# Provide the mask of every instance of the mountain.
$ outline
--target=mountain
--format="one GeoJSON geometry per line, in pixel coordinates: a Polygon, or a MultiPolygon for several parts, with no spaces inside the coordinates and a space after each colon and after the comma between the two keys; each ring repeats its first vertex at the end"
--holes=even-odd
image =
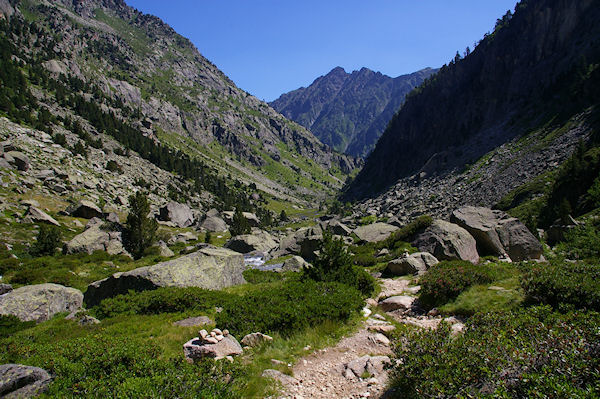
{"type": "Polygon", "coordinates": [[[274,109],[313,132],[320,140],[337,150],[353,156],[364,157],[371,151],[389,121],[402,104],[406,95],[437,71],[433,69],[427,68],[414,73],[393,78],[365,68],[347,74],[342,67],[336,67],[326,75],[318,78],[307,88],[301,88],[282,95],[270,104],[274,109]]]}
{"type": "MultiPolygon", "coordinates": [[[[181,36],[157,17],[146,15],[128,6],[121,0],[95,0],[11,1],[1,0],[0,11],[13,30],[8,36],[11,56],[38,72],[40,82],[27,82],[37,86],[33,93],[39,103],[51,116],[81,118],[81,127],[95,139],[108,132],[106,124],[93,119],[100,109],[138,134],[148,139],[145,146],[154,146],[152,150],[133,143],[137,138],[117,140],[146,159],[154,158],[150,153],[160,147],[167,151],[178,151],[196,162],[200,162],[220,176],[230,176],[247,184],[253,184],[269,195],[288,200],[312,201],[336,190],[356,164],[351,157],[335,153],[304,128],[282,116],[266,104],[240,89],[212,63],[202,56],[189,40],[181,36]],[[54,81],[60,82],[62,87],[57,93],[54,81]],[[78,101],[93,103],[77,105],[78,101]]],[[[48,131],[66,128],[61,119],[53,119],[48,131]]],[[[35,119],[37,111],[31,106],[31,114],[35,119]]],[[[162,162],[155,156],[153,163],[162,162]]]]}
{"type": "Polygon", "coordinates": [[[383,207],[405,214],[451,207],[451,203],[493,204],[516,187],[554,169],[571,154],[580,140],[586,140],[594,129],[595,112],[599,99],[600,28],[597,23],[600,13],[597,1],[532,0],[518,3],[514,15],[511,11],[498,21],[493,32],[486,35],[473,51],[464,58],[459,55],[424,84],[410,94],[401,109],[393,118],[355,180],[345,188],[344,199],[372,199],[380,205],[386,202],[396,207],[383,207]]]}

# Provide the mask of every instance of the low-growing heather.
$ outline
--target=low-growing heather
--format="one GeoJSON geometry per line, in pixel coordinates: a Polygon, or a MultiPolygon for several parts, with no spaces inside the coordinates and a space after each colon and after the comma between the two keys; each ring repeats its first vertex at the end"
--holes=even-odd
{"type": "Polygon", "coordinates": [[[309,280],[303,282],[289,281],[270,289],[252,291],[242,296],[232,296],[223,306],[223,311],[216,314],[216,323],[219,328],[228,328],[235,336],[242,336],[249,333],[259,331],[264,333],[278,332],[285,336],[298,330],[328,321],[346,321],[363,307],[363,300],[360,292],[356,289],[345,284],[329,282],[317,282],[309,280]]]}
{"type": "Polygon", "coordinates": [[[547,264],[541,264],[533,266],[524,273],[521,284],[530,301],[551,305],[556,308],[567,305],[571,305],[581,309],[600,310],[600,264],[572,263],[556,260],[547,264]]]}
{"type": "Polygon", "coordinates": [[[128,398],[152,398],[165,397],[190,398],[235,398],[240,396],[235,392],[241,370],[228,362],[217,362],[209,361],[194,365],[187,364],[183,359],[164,359],[158,346],[151,341],[119,337],[113,337],[100,333],[92,335],[55,342],[36,343],[25,340],[8,339],[4,342],[6,350],[0,357],[3,362],[22,362],[25,356],[27,364],[43,368],[55,376],[47,395],[51,397],[128,398]]]}
{"type": "Polygon", "coordinates": [[[213,309],[217,306],[222,306],[229,296],[223,292],[207,290],[195,287],[184,288],[172,287],[165,287],[154,290],[137,292],[131,292],[127,294],[118,295],[112,298],[105,299],[97,306],[92,310],[96,315],[101,318],[113,317],[122,314],[127,314],[132,315],[137,314],[144,315],[166,313],[175,313],[196,310],[200,311],[213,309]]]}
{"type": "Polygon", "coordinates": [[[420,281],[421,289],[419,299],[421,303],[424,307],[429,308],[442,305],[455,298],[461,293],[471,286],[479,284],[488,284],[503,277],[506,278],[514,268],[514,266],[504,265],[500,265],[492,263],[485,265],[475,265],[466,261],[446,261],[438,264],[429,269],[426,274],[421,277],[420,281]]]}
{"type": "Polygon", "coordinates": [[[534,307],[513,312],[478,314],[469,319],[465,333],[456,337],[451,336],[450,328],[444,324],[437,330],[415,332],[394,349],[398,360],[392,370],[390,382],[396,397],[407,398],[493,397],[534,398],[543,397],[596,398],[600,393],[600,380],[597,375],[600,364],[600,314],[593,312],[573,312],[566,314],[554,313],[550,307],[534,307]]]}

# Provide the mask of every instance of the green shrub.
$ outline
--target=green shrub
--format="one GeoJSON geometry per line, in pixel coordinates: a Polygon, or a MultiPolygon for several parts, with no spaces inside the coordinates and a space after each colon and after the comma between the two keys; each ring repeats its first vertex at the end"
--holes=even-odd
{"type": "Polygon", "coordinates": [[[269,283],[271,282],[280,281],[286,277],[285,273],[273,271],[263,271],[255,269],[249,269],[243,272],[243,276],[248,283],[253,284],[269,283]]]}
{"type": "Polygon", "coordinates": [[[35,321],[23,322],[15,316],[11,315],[0,315],[0,338],[2,338],[10,336],[16,332],[32,327],[36,325],[35,321]]]}
{"type": "Polygon", "coordinates": [[[195,310],[201,311],[211,310],[218,306],[222,306],[228,296],[219,291],[215,291],[207,290],[195,287],[184,288],[172,287],[165,287],[154,290],[137,292],[132,292],[103,300],[100,304],[93,309],[93,313],[101,318],[113,317],[122,314],[127,314],[131,315],[138,314],[144,315],[166,313],[174,313],[195,310]]]}
{"type": "Polygon", "coordinates": [[[61,244],[61,239],[62,235],[60,229],[56,226],[44,224],[42,223],[35,243],[32,246],[30,250],[30,254],[35,257],[47,255],[51,256],[55,254],[56,250],[61,244]]]}
{"type": "Polygon", "coordinates": [[[304,270],[304,276],[315,281],[338,282],[360,289],[363,294],[369,296],[373,291],[375,286],[373,277],[359,267],[354,266],[352,257],[347,251],[342,240],[338,239],[333,239],[331,232],[325,232],[319,248],[319,254],[313,263],[313,266],[304,270]]]}
{"type": "Polygon", "coordinates": [[[433,218],[428,215],[422,215],[393,233],[384,242],[385,247],[390,248],[394,248],[397,242],[402,242],[411,241],[413,236],[429,227],[433,222],[433,218]]]}
{"type": "Polygon", "coordinates": [[[508,398],[531,398],[535,397],[576,398],[596,397],[600,391],[600,384],[597,373],[600,366],[600,314],[593,312],[576,312],[565,314],[553,313],[549,307],[536,307],[514,312],[478,314],[469,319],[465,333],[452,339],[449,326],[443,324],[436,331],[418,330],[394,347],[397,361],[390,374],[390,383],[398,397],[407,398],[495,397],[508,398]]]}
{"type": "Polygon", "coordinates": [[[543,264],[535,265],[525,272],[522,281],[522,286],[528,298],[532,301],[559,307],[569,304],[582,309],[600,310],[600,264],[571,263],[559,261],[554,261],[549,264],[543,264]]]}
{"type": "Polygon", "coordinates": [[[231,236],[236,236],[250,233],[251,229],[247,219],[243,215],[243,213],[238,208],[233,215],[232,222],[230,226],[230,230],[231,236]]]}
{"type": "Polygon", "coordinates": [[[44,368],[55,376],[47,394],[51,397],[134,398],[176,397],[181,398],[233,398],[240,397],[235,393],[234,386],[241,373],[240,368],[225,362],[206,361],[195,365],[188,364],[182,359],[163,359],[161,349],[150,340],[133,339],[126,337],[112,337],[105,334],[96,334],[86,337],[63,340],[59,344],[53,343],[17,342],[13,340],[6,342],[7,352],[3,354],[3,361],[19,361],[21,356],[26,355],[28,364],[44,368]]]}
{"type": "Polygon", "coordinates": [[[113,160],[109,160],[106,165],[106,169],[109,171],[114,172],[120,173],[119,174],[123,172],[121,167],[117,162],[113,160]]]}
{"type": "Polygon", "coordinates": [[[242,296],[231,296],[229,301],[223,305],[223,311],[216,314],[216,322],[219,327],[229,329],[234,335],[239,336],[258,331],[265,333],[278,332],[285,336],[298,330],[319,324],[328,321],[345,321],[362,308],[363,302],[360,292],[354,288],[343,284],[335,283],[316,282],[308,280],[303,282],[288,281],[274,287],[251,292],[242,296]]]}
{"type": "Polygon", "coordinates": [[[476,265],[466,261],[444,261],[430,268],[421,278],[419,282],[421,286],[419,300],[424,307],[430,308],[444,304],[453,299],[472,285],[490,283],[495,280],[492,274],[492,268],[500,266],[476,265]]]}
{"type": "Polygon", "coordinates": [[[600,224],[596,225],[592,220],[588,220],[585,225],[578,226],[565,233],[565,241],[557,245],[557,252],[562,253],[566,256],[573,259],[585,259],[596,260],[600,258],[600,224]]]}

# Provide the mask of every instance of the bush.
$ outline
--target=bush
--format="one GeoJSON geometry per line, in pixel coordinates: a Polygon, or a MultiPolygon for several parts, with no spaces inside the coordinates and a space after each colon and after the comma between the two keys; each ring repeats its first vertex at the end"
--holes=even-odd
{"type": "Polygon", "coordinates": [[[243,215],[242,211],[238,209],[234,213],[231,224],[230,229],[231,236],[236,236],[245,234],[249,234],[251,230],[250,226],[247,220],[243,215]]]}
{"type": "Polygon", "coordinates": [[[30,249],[30,254],[35,257],[47,255],[51,256],[55,254],[56,250],[61,244],[61,237],[62,235],[60,229],[56,226],[44,224],[41,224],[37,239],[30,249]]]}
{"type": "Polygon", "coordinates": [[[208,361],[193,365],[187,363],[182,359],[163,359],[161,348],[150,340],[126,337],[112,337],[105,334],[95,334],[87,337],[62,340],[58,343],[41,343],[14,341],[5,342],[7,350],[2,357],[3,362],[18,362],[25,353],[29,364],[44,368],[55,377],[47,393],[48,397],[137,398],[173,397],[182,398],[239,398],[233,387],[241,373],[240,368],[225,362],[208,361]]]}
{"type": "Polygon", "coordinates": [[[288,335],[298,330],[319,324],[329,320],[334,322],[347,320],[362,308],[363,301],[359,291],[352,287],[337,283],[329,283],[309,281],[302,282],[294,281],[289,281],[274,287],[251,292],[242,296],[232,296],[228,302],[223,305],[224,310],[216,315],[216,324],[221,328],[228,328],[234,335],[239,336],[258,331],[265,333],[278,332],[284,335],[288,335]]]}
{"type": "Polygon", "coordinates": [[[525,272],[522,282],[522,286],[529,300],[550,305],[556,308],[569,304],[581,309],[600,310],[600,266],[597,262],[593,264],[577,263],[570,263],[559,261],[554,261],[549,264],[535,265],[525,272]]]}
{"type": "Polygon", "coordinates": [[[421,278],[419,282],[421,286],[419,300],[424,307],[430,308],[444,304],[453,299],[472,285],[489,283],[494,280],[490,273],[493,266],[478,266],[466,261],[446,261],[438,264],[430,268],[421,278]]]}
{"type": "Polygon", "coordinates": [[[15,316],[11,315],[0,315],[0,338],[8,337],[17,332],[34,326],[36,325],[35,321],[23,322],[15,316]]]}
{"type": "Polygon", "coordinates": [[[449,326],[444,323],[436,330],[414,332],[394,348],[398,359],[390,374],[391,387],[404,398],[497,397],[509,398],[552,397],[595,397],[600,389],[597,372],[600,365],[600,313],[573,312],[564,315],[552,312],[549,307],[536,307],[514,312],[478,314],[469,319],[465,333],[452,339],[449,326]]]}
{"type": "Polygon", "coordinates": [[[215,291],[207,290],[195,287],[186,288],[170,287],[165,287],[154,290],[138,292],[132,292],[103,300],[100,304],[93,309],[93,313],[100,318],[104,318],[113,317],[122,314],[134,315],[135,314],[145,315],[165,313],[174,313],[194,310],[201,311],[212,310],[216,306],[222,306],[228,296],[219,291],[215,291]]]}
{"type": "Polygon", "coordinates": [[[566,256],[573,259],[584,259],[597,260],[600,256],[600,225],[596,225],[590,220],[584,225],[578,226],[565,233],[565,241],[557,245],[557,252],[562,253],[566,256]]]}
{"type": "Polygon", "coordinates": [[[402,242],[411,241],[413,236],[429,227],[433,222],[433,218],[428,215],[422,215],[413,221],[402,227],[387,238],[384,242],[385,247],[394,248],[398,242],[402,242]]]}
{"type": "Polygon", "coordinates": [[[129,202],[130,210],[127,217],[124,235],[124,243],[127,250],[132,254],[135,259],[140,259],[143,255],[145,250],[153,245],[158,225],[155,219],[147,217],[150,211],[150,207],[146,195],[141,192],[137,192],[136,194],[129,197],[129,202]]]}
{"type": "Polygon", "coordinates": [[[313,267],[304,269],[304,276],[315,281],[338,282],[360,289],[363,294],[368,296],[373,292],[375,285],[373,277],[359,267],[353,266],[353,261],[352,257],[346,250],[342,240],[338,239],[333,239],[331,232],[324,232],[323,239],[319,248],[319,254],[313,263],[313,267]]]}
{"type": "Polygon", "coordinates": [[[251,284],[269,283],[283,280],[288,274],[287,273],[272,271],[263,271],[255,269],[249,269],[243,272],[243,276],[246,281],[251,284]]]}
{"type": "Polygon", "coordinates": [[[109,171],[114,172],[121,173],[123,172],[121,167],[120,166],[117,162],[113,160],[109,160],[107,163],[105,168],[109,171]]]}

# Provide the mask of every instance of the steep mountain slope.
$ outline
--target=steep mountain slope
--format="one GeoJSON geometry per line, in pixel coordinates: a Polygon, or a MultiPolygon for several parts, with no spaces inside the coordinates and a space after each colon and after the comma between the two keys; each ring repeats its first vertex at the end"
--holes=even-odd
{"type": "MultiPolygon", "coordinates": [[[[2,14],[11,19],[23,19],[25,28],[11,33],[16,51],[14,55],[33,68],[43,67],[55,79],[69,82],[66,94],[78,93],[87,99],[93,98],[100,107],[156,143],[201,161],[222,176],[231,175],[276,196],[287,198],[313,199],[339,187],[344,176],[354,168],[354,159],[333,152],[304,128],[286,119],[264,103],[238,88],[215,66],[202,56],[192,44],[156,17],[145,15],[129,7],[121,0],[94,0],[90,1],[60,0],[47,1],[23,0],[0,3],[2,14]]],[[[46,105],[52,115],[65,115],[64,105],[51,88],[43,84],[36,96],[41,103],[46,105]]],[[[94,126],[90,133],[102,133],[102,126],[94,126]]]]}
{"type": "Polygon", "coordinates": [[[307,88],[301,88],[282,95],[270,105],[287,117],[297,122],[311,131],[322,141],[339,151],[356,156],[366,156],[374,146],[390,119],[403,102],[406,95],[436,71],[429,68],[410,74],[393,78],[366,68],[347,74],[342,67],[336,67],[326,75],[318,78],[307,88]]]}
{"type": "MultiPolygon", "coordinates": [[[[569,1],[531,0],[518,3],[514,16],[510,12],[499,20],[493,33],[487,35],[470,55],[463,59],[459,56],[409,96],[401,109],[394,117],[355,181],[346,188],[345,199],[372,197],[388,188],[399,179],[418,174],[418,180],[437,173],[443,174],[453,170],[458,173],[488,152],[527,133],[543,131],[532,151],[547,147],[559,136],[571,131],[568,121],[578,115],[585,116],[587,108],[598,105],[598,82],[600,55],[600,28],[597,23],[600,16],[599,1],[587,0],[569,1]]],[[[511,186],[511,179],[495,179],[496,200],[515,186],[511,186]]],[[[473,176],[475,182],[491,182],[491,177],[473,176]]],[[[578,129],[583,139],[587,125],[584,117],[583,128],[578,129]]],[[[528,174],[532,169],[514,172],[528,174]]],[[[484,202],[493,202],[495,198],[489,197],[484,202]]],[[[526,158],[532,154],[520,154],[526,158]]]]}

